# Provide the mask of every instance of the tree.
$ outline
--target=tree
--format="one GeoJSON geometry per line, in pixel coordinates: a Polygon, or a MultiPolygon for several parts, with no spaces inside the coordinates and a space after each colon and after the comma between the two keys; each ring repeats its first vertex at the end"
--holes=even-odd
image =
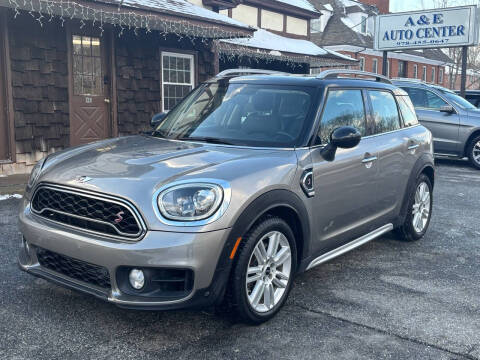
{"type": "MultiPolygon", "coordinates": [[[[462,51],[462,47],[456,47],[444,49],[444,51],[452,60],[452,64],[450,68],[449,88],[454,89],[458,76],[461,75],[462,51]]],[[[475,5],[480,6],[480,0],[433,0],[434,6],[436,8],[441,8],[466,5],[475,5]]],[[[467,65],[467,69],[473,69],[477,70],[480,69],[480,46],[471,46],[468,48],[467,65]]],[[[477,77],[475,82],[480,90],[480,76],[477,77]]],[[[423,0],[421,5],[424,5],[423,0]]]]}

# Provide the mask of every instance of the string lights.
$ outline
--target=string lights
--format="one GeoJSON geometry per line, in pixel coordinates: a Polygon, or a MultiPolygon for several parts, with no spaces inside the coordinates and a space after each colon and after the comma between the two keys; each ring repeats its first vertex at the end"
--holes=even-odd
{"type": "MultiPolygon", "coordinates": [[[[112,24],[118,29],[117,33],[119,37],[124,35],[125,30],[132,30],[138,37],[140,29],[149,34],[154,30],[165,39],[171,34],[176,35],[178,42],[187,37],[194,45],[196,41],[201,41],[203,45],[208,45],[212,39],[233,39],[247,36],[245,32],[228,30],[223,27],[206,23],[189,21],[188,19],[176,19],[164,17],[158,14],[142,14],[120,7],[110,10],[82,4],[78,2],[69,0],[9,0],[10,7],[14,9],[14,19],[20,14],[20,10],[26,10],[42,28],[45,22],[51,22],[54,17],[58,17],[63,28],[67,19],[80,19],[80,28],[84,28],[88,24],[99,29],[102,37],[105,24],[112,24]]],[[[338,66],[343,64],[335,59],[321,58],[309,56],[283,54],[277,51],[272,51],[257,49],[216,41],[219,51],[219,55],[222,59],[232,61],[236,59],[249,63],[281,61],[293,69],[300,67],[304,64],[309,64],[313,66],[338,66]]]]}

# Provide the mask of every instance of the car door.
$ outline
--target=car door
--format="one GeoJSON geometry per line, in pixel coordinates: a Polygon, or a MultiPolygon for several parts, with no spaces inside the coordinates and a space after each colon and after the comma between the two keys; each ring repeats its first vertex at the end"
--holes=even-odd
{"type": "Polygon", "coordinates": [[[366,91],[372,115],[372,125],[370,126],[371,132],[369,136],[375,143],[378,153],[377,165],[379,174],[377,178],[375,198],[376,198],[376,212],[378,215],[378,227],[391,222],[396,212],[399,208],[411,170],[413,166],[411,153],[416,151],[420,143],[410,136],[407,130],[403,128],[399,109],[394,94],[388,90],[371,89],[366,91]]]}
{"type": "Polygon", "coordinates": [[[351,240],[373,229],[372,224],[376,217],[376,200],[378,168],[376,142],[373,138],[363,138],[356,147],[349,149],[338,148],[334,160],[330,162],[325,160],[321,154],[321,149],[329,142],[329,136],[334,129],[341,126],[353,126],[359,130],[362,135],[366,135],[366,109],[362,89],[347,89],[331,88],[327,93],[324,107],[322,112],[316,146],[311,149],[311,155],[315,188],[315,194],[312,205],[314,229],[316,241],[313,246],[313,252],[327,251],[343,243],[351,240]]]}
{"type": "Polygon", "coordinates": [[[441,111],[442,107],[451,105],[447,101],[435,93],[429,90],[417,87],[402,87],[409,95],[414,105],[419,121],[432,132],[434,143],[434,152],[438,154],[443,154],[447,155],[456,154],[459,150],[460,143],[459,140],[459,117],[456,112],[452,113],[441,111]]]}

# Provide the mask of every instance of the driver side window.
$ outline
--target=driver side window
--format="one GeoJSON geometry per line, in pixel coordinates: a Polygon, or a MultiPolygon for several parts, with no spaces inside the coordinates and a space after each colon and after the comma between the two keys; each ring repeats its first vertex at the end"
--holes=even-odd
{"type": "Polygon", "coordinates": [[[342,126],[353,126],[364,136],[366,131],[365,126],[365,109],[361,90],[337,89],[339,90],[329,90],[328,93],[321,120],[320,131],[317,137],[317,143],[322,144],[326,144],[329,142],[331,132],[335,129],[342,126]]]}

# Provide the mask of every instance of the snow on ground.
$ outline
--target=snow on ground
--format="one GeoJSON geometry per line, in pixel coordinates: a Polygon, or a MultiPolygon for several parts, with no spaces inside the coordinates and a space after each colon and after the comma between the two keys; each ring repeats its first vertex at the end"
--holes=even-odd
{"type": "Polygon", "coordinates": [[[0,201],[5,200],[12,199],[10,198],[15,198],[19,199],[22,198],[22,195],[18,194],[6,194],[4,195],[0,195],[0,201]]]}

